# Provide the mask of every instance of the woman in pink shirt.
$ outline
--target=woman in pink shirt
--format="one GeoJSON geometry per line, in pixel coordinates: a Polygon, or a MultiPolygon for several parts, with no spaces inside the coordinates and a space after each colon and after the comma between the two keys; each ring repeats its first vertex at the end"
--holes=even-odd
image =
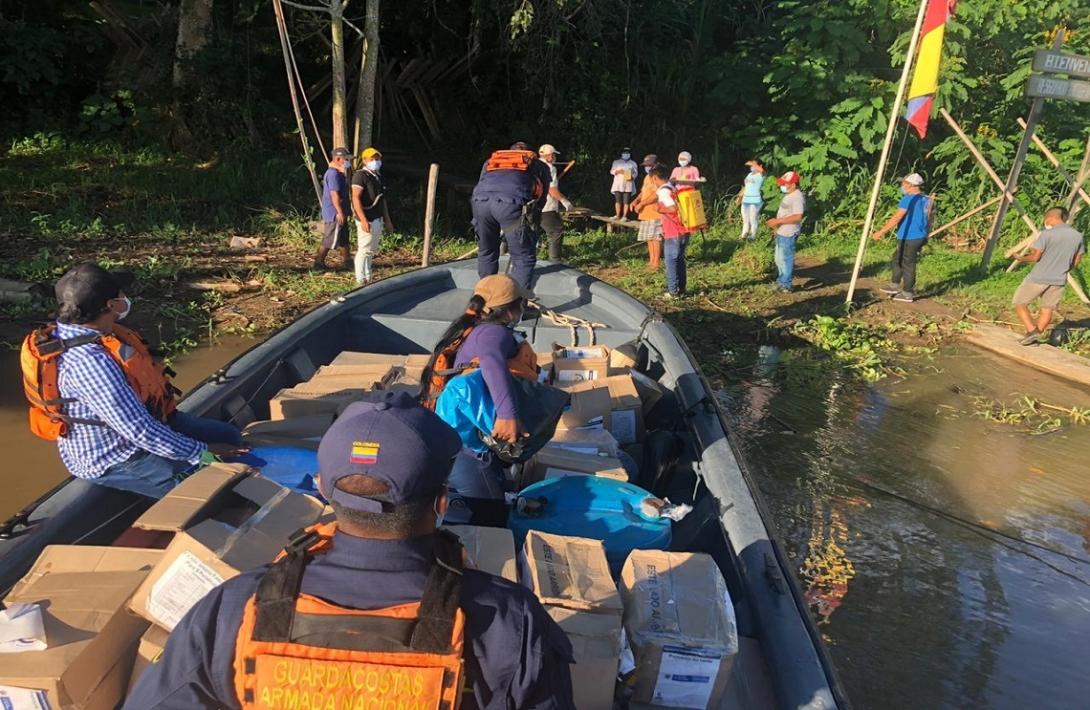
{"type": "Polygon", "coordinates": [[[670,175],[670,180],[700,180],[700,171],[696,166],[691,164],[692,158],[691,154],[687,151],[682,151],[678,156],[678,166],[674,168],[670,175]]]}

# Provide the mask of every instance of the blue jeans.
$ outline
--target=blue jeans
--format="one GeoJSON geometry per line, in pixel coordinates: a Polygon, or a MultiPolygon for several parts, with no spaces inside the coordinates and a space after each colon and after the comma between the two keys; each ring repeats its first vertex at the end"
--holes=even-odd
{"type": "MultiPolygon", "coordinates": [[[[100,477],[90,480],[97,484],[137,493],[154,498],[161,498],[176,486],[194,467],[190,462],[169,459],[141,450],[125,461],[109,468],[100,477]]],[[[243,442],[239,430],[229,423],[195,416],[177,410],[169,418],[167,424],[179,433],[205,443],[225,443],[239,445],[243,442]]]]}
{"type": "Polygon", "coordinates": [[[468,523],[473,521],[481,502],[504,501],[504,476],[501,462],[491,452],[477,453],[464,448],[456,458],[448,480],[448,491],[449,507],[445,519],[452,523],[468,523]]]}
{"type": "Polygon", "coordinates": [[[499,268],[499,252],[501,236],[507,243],[511,261],[511,276],[522,286],[529,290],[537,258],[538,235],[530,220],[523,214],[523,205],[512,198],[501,195],[494,194],[474,197],[471,204],[474,225],[478,239],[478,274],[480,278],[497,273],[499,268]]]}
{"type": "Polygon", "coordinates": [[[776,235],[775,262],[779,273],[778,284],[784,288],[790,289],[792,285],[792,280],[794,268],[796,244],[796,237],[785,237],[776,235]]]}
{"type": "Polygon", "coordinates": [[[685,235],[675,238],[665,238],[663,247],[666,272],[667,289],[671,294],[678,295],[685,293],[687,283],[686,262],[685,254],[689,240],[689,236],[685,235]]]}

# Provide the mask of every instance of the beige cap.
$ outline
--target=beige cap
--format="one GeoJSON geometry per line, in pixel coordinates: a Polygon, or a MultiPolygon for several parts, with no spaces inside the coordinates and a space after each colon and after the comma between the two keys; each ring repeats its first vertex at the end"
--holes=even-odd
{"type": "Polygon", "coordinates": [[[507,274],[496,274],[485,277],[479,281],[474,290],[474,295],[481,296],[484,300],[484,308],[486,312],[496,308],[511,304],[521,299],[528,299],[532,297],[531,293],[507,274]]]}
{"type": "Polygon", "coordinates": [[[551,144],[544,144],[540,146],[538,151],[539,155],[559,154],[559,151],[551,144]]]}
{"type": "Polygon", "coordinates": [[[914,186],[921,186],[924,181],[923,177],[917,173],[913,173],[905,176],[902,180],[907,183],[914,186]]]}

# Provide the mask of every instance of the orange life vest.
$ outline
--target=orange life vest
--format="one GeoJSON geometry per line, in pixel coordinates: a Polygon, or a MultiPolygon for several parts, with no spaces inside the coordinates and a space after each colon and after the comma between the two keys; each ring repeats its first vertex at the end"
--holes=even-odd
{"type": "MultiPolygon", "coordinates": [[[[522,172],[529,172],[531,166],[538,157],[533,151],[525,150],[508,149],[493,152],[485,163],[484,172],[511,170],[522,172]]],[[[531,200],[535,201],[543,197],[548,186],[535,177],[531,193],[531,200]]]]}
{"type": "Polygon", "coordinates": [[[274,563],[260,581],[256,594],[247,601],[237,639],[234,666],[235,688],[242,710],[304,708],[369,709],[374,708],[417,708],[457,710],[462,693],[464,614],[460,608],[462,556],[459,541],[447,532],[436,532],[437,562],[429,573],[421,601],[377,610],[359,610],[340,607],[313,596],[297,592],[308,560],[331,549],[334,524],[314,527],[274,563]]]}
{"type": "Polygon", "coordinates": [[[64,413],[65,405],[75,400],[61,397],[58,384],[58,357],[71,348],[94,343],[101,345],[119,365],[138,398],[145,403],[152,415],[163,421],[176,409],[175,395],[179,392],[169,381],[173,372],[152,356],[145,341],[133,330],[115,324],[111,334],[94,334],[63,340],[55,337],[56,324],[51,324],[27,334],[22,344],[20,359],[25,395],[29,404],[29,422],[32,433],[50,442],[66,435],[70,424],[75,423],[103,426],[102,421],[74,419],[64,413]]]}
{"type": "MultiPolygon", "coordinates": [[[[421,398],[422,406],[434,411],[437,400],[452,377],[471,371],[480,363],[475,357],[468,366],[456,367],[455,363],[458,352],[474,328],[470,327],[448,345],[436,354],[425,382],[421,398]]],[[[517,353],[507,361],[509,371],[513,376],[534,381],[538,378],[538,367],[536,354],[527,340],[520,343],[517,353]]]]}

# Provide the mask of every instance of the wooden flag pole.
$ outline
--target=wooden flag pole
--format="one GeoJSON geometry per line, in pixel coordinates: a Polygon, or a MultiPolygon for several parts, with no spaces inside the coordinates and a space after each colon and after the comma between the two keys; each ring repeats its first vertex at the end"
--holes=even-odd
{"type": "Polygon", "coordinates": [[[895,100],[888,123],[884,142],[861,234],[853,271],[845,303],[852,304],[855,289],[860,273],[868,239],[873,225],[878,200],[892,144],[893,137],[898,123],[907,87],[907,83],[914,60],[920,37],[920,31],[925,17],[928,0],[921,0],[915,25],[910,41],[895,100]]]}

